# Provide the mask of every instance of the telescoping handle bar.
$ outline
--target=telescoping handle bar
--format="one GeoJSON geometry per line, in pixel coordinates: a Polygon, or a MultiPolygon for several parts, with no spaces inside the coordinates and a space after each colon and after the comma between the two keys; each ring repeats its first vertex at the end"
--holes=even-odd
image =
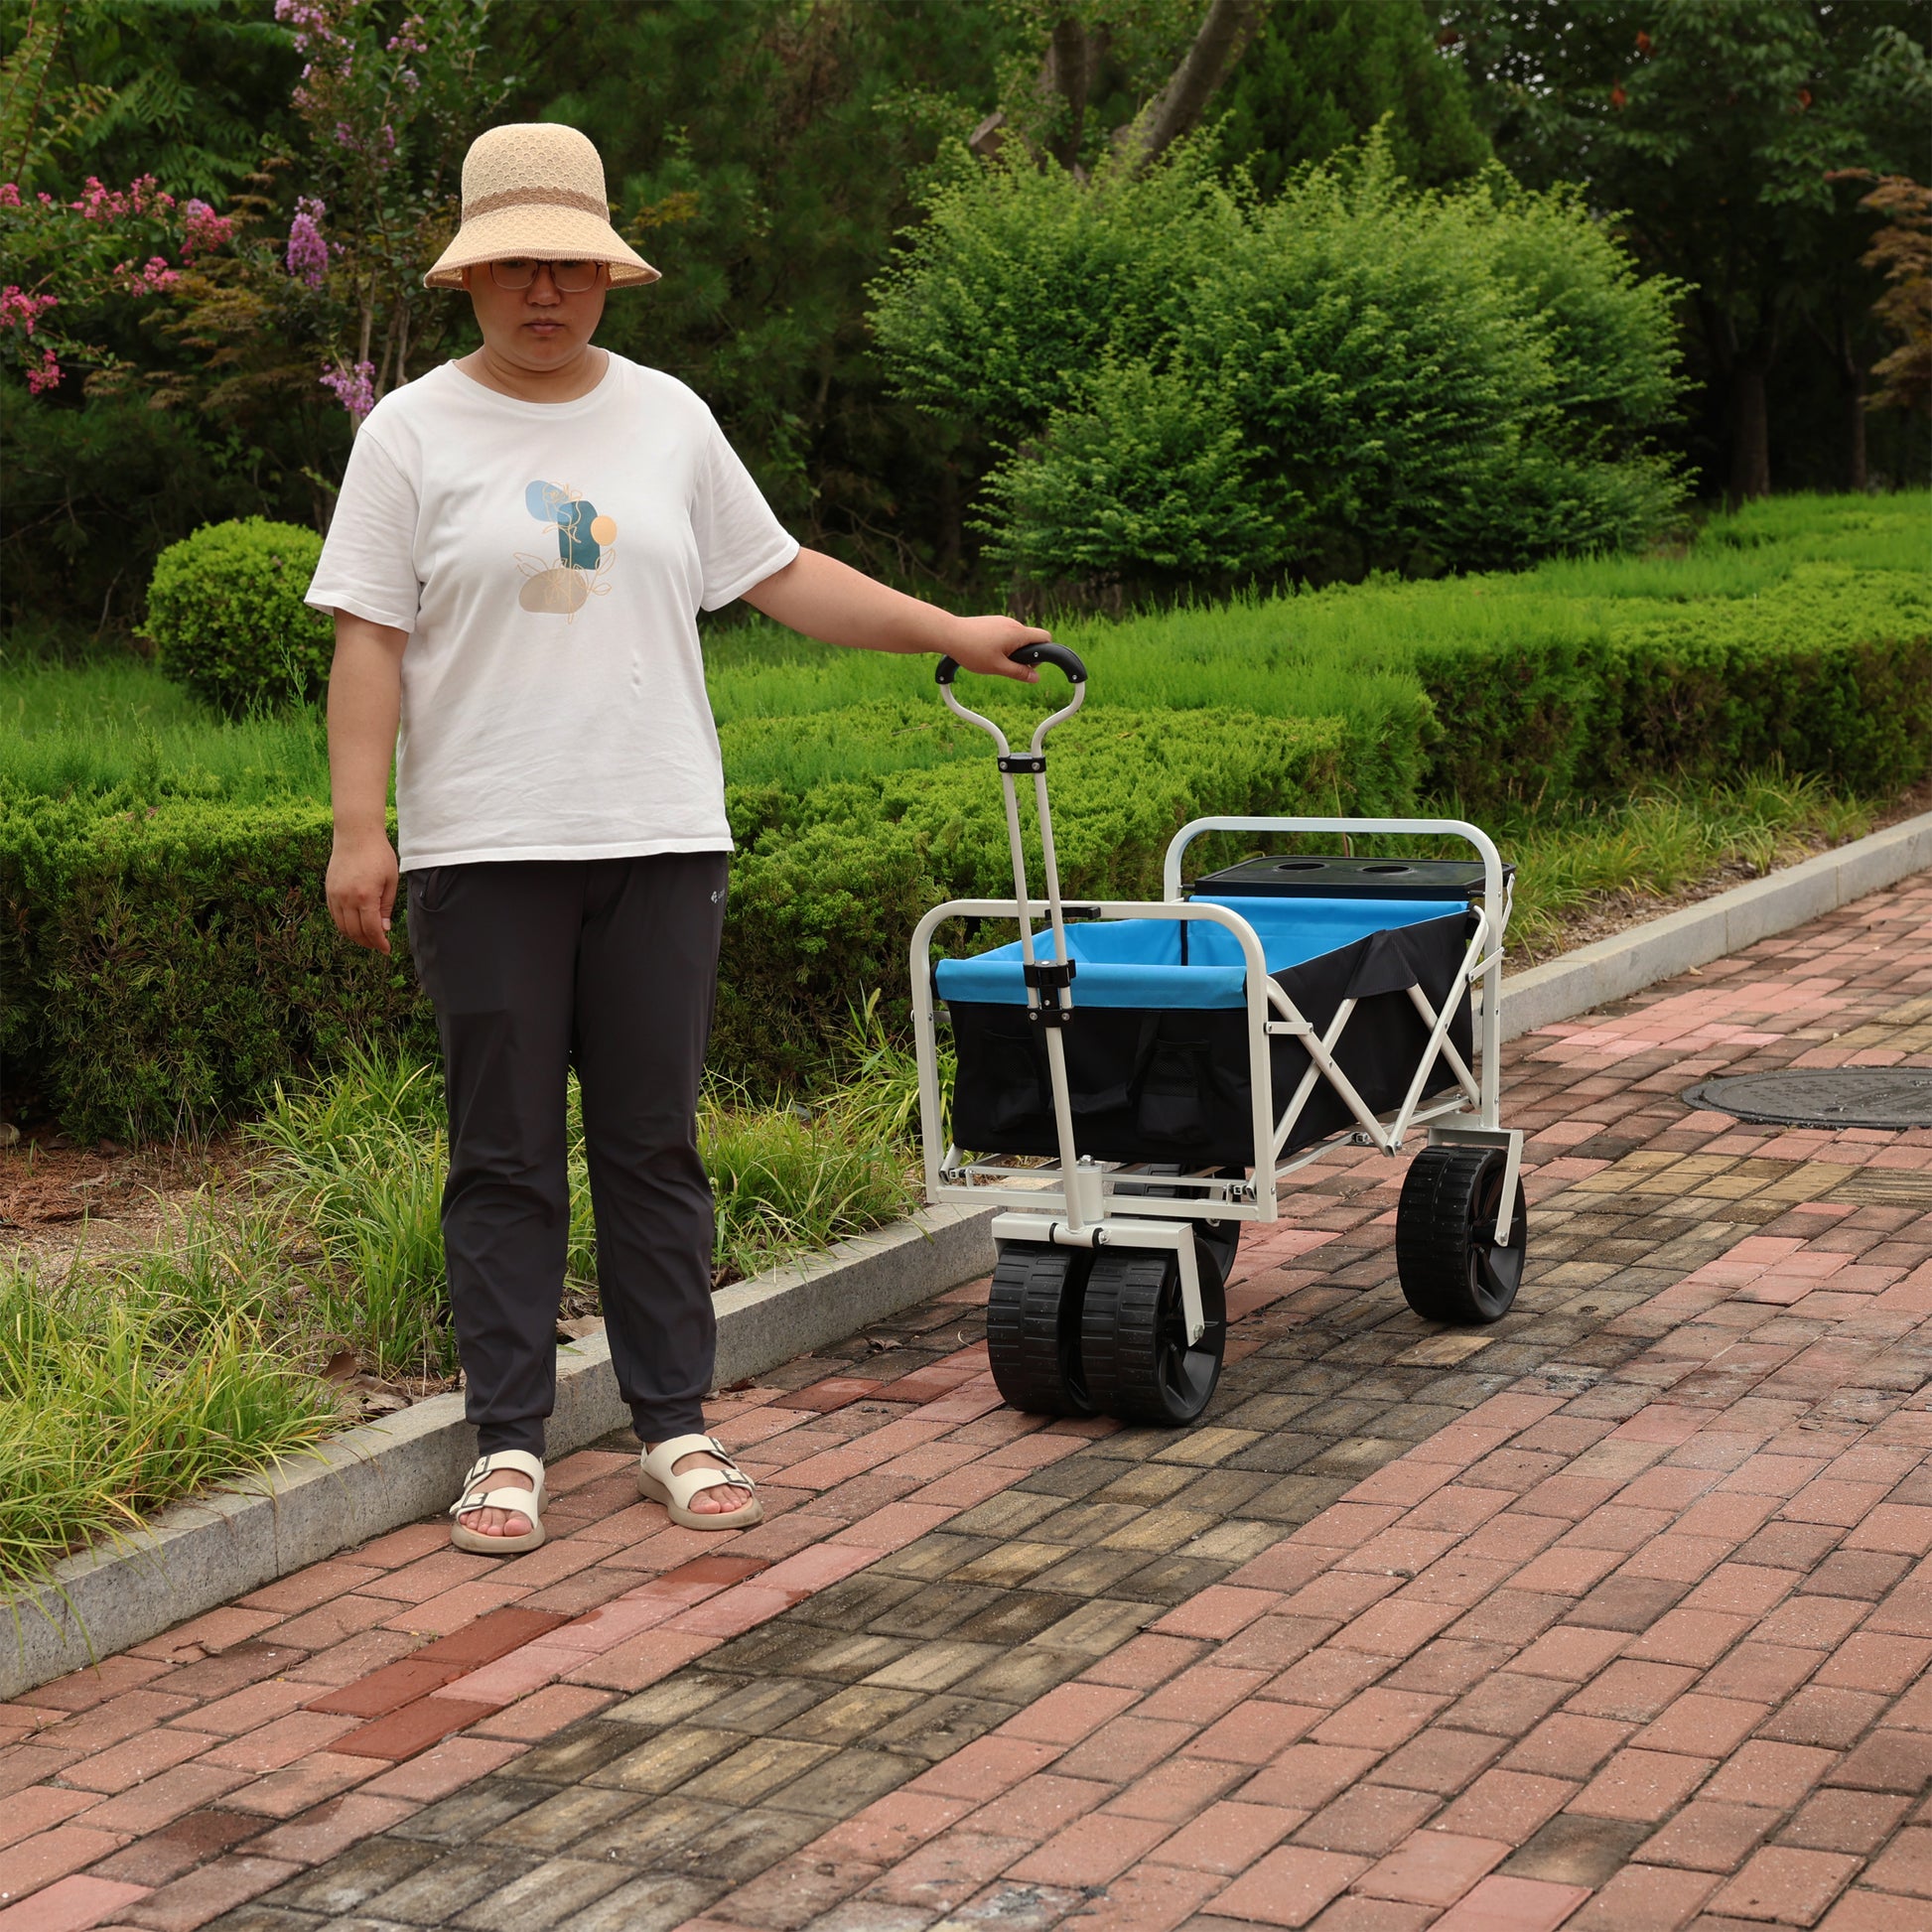
{"type": "Polygon", "coordinates": [[[1069,1225],[1077,1230],[1085,1219],[1076,1185],[1077,1161],[1061,1031],[1073,1013],[1071,985],[1076,970],[1068,952],[1046,784],[1044,742],[1051,730],[1079,710],[1085,698],[1087,671],[1079,656],[1066,646],[1047,642],[1024,645],[1012,654],[1012,661],[1029,666],[1049,662],[1064,674],[1072,688],[1071,701],[1037,724],[1028,753],[1015,754],[998,723],[961,705],[952,688],[961,667],[952,657],[942,657],[934,675],[945,703],[956,715],[988,733],[995,742],[1005,803],[1030,1020],[1047,1030],[1045,1041],[1069,1225]],[[1032,907],[1015,778],[1018,772],[1032,773],[1042,852],[1046,912],[1052,935],[1052,959],[1035,959],[1032,907]]]}
{"type": "Polygon", "coordinates": [[[1044,739],[1059,724],[1076,713],[1084,701],[1088,672],[1079,656],[1067,646],[1046,642],[1024,645],[1012,654],[1012,661],[1027,666],[1050,662],[1064,674],[1072,688],[1071,702],[1042,720],[1035,730],[1029,753],[1015,754],[998,723],[962,705],[952,687],[962,667],[949,656],[941,658],[934,674],[944,702],[957,716],[990,734],[995,743],[1005,801],[1030,1010],[1045,1026],[1061,1026],[1072,1005],[1068,983],[1072,977],[1065,941],[1062,906],[1045,776],[1044,739]],[[1046,911],[1054,937],[1052,968],[1041,971],[1034,957],[1031,900],[1014,775],[1023,771],[1034,775],[1035,806],[1041,837],[1046,911]],[[1039,997],[1042,983],[1056,994],[1043,1004],[1039,997]]]}

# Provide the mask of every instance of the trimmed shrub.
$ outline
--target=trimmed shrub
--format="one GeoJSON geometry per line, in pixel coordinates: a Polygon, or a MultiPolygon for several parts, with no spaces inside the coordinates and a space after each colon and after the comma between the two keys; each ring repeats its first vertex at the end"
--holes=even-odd
{"type": "Polygon", "coordinates": [[[1573,191],[1524,192],[1497,169],[1450,193],[1421,193],[1398,178],[1378,134],[1356,151],[1298,174],[1275,200],[1262,201],[1217,187],[1190,143],[1138,175],[1104,163],[1090,180],[1033,167],[954,168],[928,193],[925,223],[875,287],[874,327],[897,392],[920,407],[989,427],[1006,451],[988,483],[990,550],[1028,591],[1092,605],[1285,574],[1320,583],[1385,570],[1418,576],[1518,566],[1536,557],[1636,544],[1674,516],[1684,487],[1650,440],[1673,416],[1682,383],[1669,278],[1638,279],[1629,254],[1573,191]]]}
{"type": "Polygon", "coordinates": [[[305,803],[242,807],[186,802],[97,816],[68,801],[0,800],[0,927],[7,934],[9,1085],[34,1086],[69,1131],[79,1137],[143,1138],[209,1126],[257,1104],[278,1076],[335,1060],[350,1041],[402,1040],[421,1055],[434,1051],[434,1034],[402,944],[388,959],[347,946],[330,923],[321,890],[332,838],[328,807],[305,803]]]}
{"type": "MultiPolygon", "coordinates": [[[[352,1042],[391,1041],[424,1058],[435,1053],[433,1023],[409,963],[402,917],[390,959],[348,947],[330,923],[320,889],[330,845],[329,810],[318,803],[226,808],[187,802],[102,817],[71,801],[0,801],[0,924],[10,991],[3,1047],[11,1047],[10,1086],[31,1086],[76,1137],[141,1138],[211,1125],[258,1105],[276,1079],[339,1061],[352,1042]]],[[[810,1077],[864,996],[883,986],[889,1011],[902,1022],[907,994],[906,938],[924,909],[946,896],[1011,894],[997,790],[981,761],[816,788],[789,827],[767,828],[734,866],[712,1065],[761,1092],[810,1077]]],[[[1111,715],[1084,742],[1055,744],[1055,799],[1067,891],[1134,891],[1158,886],[1159,856],[1173,830],[1201,813],[1348,807],[1340,721],[1111,715]]]]}
{"type": "Polygon", "coordinates": [[[328,616],[302,603],[322,550],[322,537],[303,526],[252,518],[207,525],[160,554],[149,590],[147,625],[162,670],[207,703],[231,716],[316,696],[326,684],[333,651],[333,624],[328,616]]]}
{"type": "Polygon", "coordinates": [[[1432,749],[1424,789],[1479,807],[1504,800],[1615,794],[1656,775],[1720,783],[1774,764],[1870,797],[1904,789],[1932,770],[1932,585],[1912,574],[1817,562],[1797,565],[1787,580],[1758,596],[1680,603],[1633,597],[1590,610],[1553,600],[1498,600],[1496,634],[1419,644],[1413,661],[1442,729],[1432,749]]]}
{"type": "MultiPolygon", "coordinates": [[[[1620,559],[1449,584],[1390,584],[1174,611],[1157,620],[1063,629],[1094,669],[1097,701],[1052,741],[1053,799],[1065,890],[1084,897],[1154,893],[1166,840],[1184,819],[1218,812],[1405,813],[1423,799],[1456,799],[1479,815],[1508,802],[1613,795],[1656,779],[1728,780],[1774,761],[1852,792],[1892,792],[1932,769],[1932,590],[1912,567],[1927,504],[1916,499],[1762,505],[1718,525],[1688,560],[1620,559]]],[[[350,948],[333,931],[321,897],[330,824],[321,799],[221,800],[219,787],[259,784],[248,759],[289,756],[236,731],[243,753],[205,772],[206,741],[192,736],[114,762],[114,743],[0,766],[0,1035],[9,1101],[31,1092],[78,1136],[152,1134],[248,1110],[276,1078],[339,1059],[356,1039],[433,1053],[431,1021],[402,952],[388,962],[350,948]],[[49,798],[24,789],[70,766],[74,797],[49,798]]],[[[1003,815],[987,740],[939,711],[923,666],[914,696],[902,661],[832,652],[801,669],[787,659],[736,686],[742,710],[721,729],[738,840],[712,1064],[762,1091],[815,1078],[855,1005],[879,987],[890,1024],[903,1023],[909,930],[932,902],[1010,892],[1003,815]]],[[[1022,743],[1055,693],[976,679],[970,697],[1022,743]]],[[[1205,844],[1199,867],[1236,855],[1205,844]]]]}

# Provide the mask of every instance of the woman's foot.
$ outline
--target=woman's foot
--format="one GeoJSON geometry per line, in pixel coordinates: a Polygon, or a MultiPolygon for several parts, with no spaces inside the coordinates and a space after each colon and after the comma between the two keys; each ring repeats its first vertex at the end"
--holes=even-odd
{"type": "MultiPolygon", "coordinates": [[[[732,1514],[753,1502],[753,1491],[733,1484],[709,1487],[696,1492],[687,1506],[693,1514],[732,1514]]],[[[672,1473],[683,1473],[707,1468],[725,1470],[731,1466],[709,1451],[699,1450],[680,1457],[672,1464],[672,1473]]],[[[660,1444],[647,1442],[643,1446],[646,1454],[653,1453],[660,1444]]]]}
{"type": "Polygon", "coordinates": [[[709,1436],[693,1434],[647,1443],[639,1462],[637,1479],[640,1495],[663,1505],[672,1523],[692,1529],[719,1532],[749,1528],[764,1520],[752,1478],[737,1467],[725,1446],[709,1436]]]}
{"type": "MultiPolygon", "coordinates": [[[[457,1519],[462,1526],[478,1534],[490,1537],[519,1537],[528,1533],[533,1526],[530,1517],[511,1509],[488,1507],[464,1512],[457,1519]]],[[[492,1472],[489,1479],[492,1491],[513,1488],[531,1490],[534,1486],[529,1477],[516,1470],[500,1468],[492,1472]]]]}

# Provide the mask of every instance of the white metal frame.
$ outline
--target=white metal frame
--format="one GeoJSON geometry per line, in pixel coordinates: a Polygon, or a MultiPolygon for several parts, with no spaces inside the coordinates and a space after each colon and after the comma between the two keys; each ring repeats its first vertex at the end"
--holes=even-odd
{"type": "Polygon", "coordinates": [[[1050,989],[1058,1014],[1039,1015],[1044,996],[1029,979],[1028,1004],[1044,1035],[1060,1158],[1044,1167],[997,1156],[968,1162],[942,1136],[931,946],[943,921],[963,917],[1017,921],[1023,961],[1035,964],[1034,919],[1045,917],[1055,964],[1069,959],[1043,768],[1047,733],[1081,707],[1085,682],[1075,682],[1072,702],[1037,726],[1030,753],[1015,758],[997,724],[960,705],[942,671],[942,696],[955,714],[989,732],[998,747],[1016,888],[1014,899],[954,899],[933,907],[919,922],[910,944],[910,978],[927,1200],[1004,1207],[992,1225],[995,1238],[1082,1247],[1122,1246],[1173,1250],[1178,1259],[1183,1311],[1190,1346],[1205,1329],[1191,1224],[1197,1220],[1277,1221],[1283,1180],[1338,1144],[1366,1145],[1396,1155],[1416,1127],[1428,1126],[1430,1143],[1497,1146],[1507,1158],[1495,1239],[1505,1242],[1514,1216],[1522,1136],[1499,1125],[1501,960],[1511,900],[1496,846],[1481,829],[1458,819],[1212,817],[1192,821],[1173,836],[1164,860],[1163,900],[1082,902],[1079,911],[1100,919],[1155,918],[1215,923],[1232,933],[1244,956],[1253,1156],[1246,1178],[1161,1173],[1158,1203],[1142,1191],[1150,1176],[1137,1164],[1095,1163],[1077,1154],[1060,1029],[1077,1008],[1067,984],[1050,989]],[[1228,906],[1182,897],[1181,861],[1194,839],[1216,832],[1453,835],[1473,846],[1484,866],[1484,894],[1456,980],[1439,1013],[1417,986],[1408,991],[1431,1036],[1400,1107],[1380,1115],[1371,1111],[1332,1056],[1357,1003],[1344,999],[1326,1030],[1318,1033],[1270,975],[1253,925],[1228,906]],[[1283,1151],[1320,1078],[1345,1104],[1355,1124],[1284,1159],[1283,1151]],[[1042,841],[1045,897],[1038,906],[1030,897],[1014,772],[1032,770],[1042,841]],[[1300,1038],[1311,1062],[1278,1120],[1274,1117],[1270,1041],[1280,1035],[1300,1038]],[[1473,1069],[1448,1036],[1456,1005],[1479,982],[1482,994],[1473,1069]],[[1447,1060],[1456,1084],[1426,1106],[1422,1094],[1439,1059],[1447,1060]]]}

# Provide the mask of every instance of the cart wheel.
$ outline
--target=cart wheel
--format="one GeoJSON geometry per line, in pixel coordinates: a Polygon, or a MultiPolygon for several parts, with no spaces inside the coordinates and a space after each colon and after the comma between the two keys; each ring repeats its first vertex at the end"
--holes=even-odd
{"type": "Polygon", "coordinates": [[[1406,1177],[1397,1213],[1396,1266],[1409,1307],[1426,1319],[1454,1324],[1485,1324],[1499,1319],[1512,1306],[1522,1278],[1526,1250],[1527,1212],[1520,1185],[1508,1243],[1497,1246],[1494,1231],[1507,1160],[1501,1150],[1430,1148],[1417,1155],[1406,1177]]]}
{"type": "Polygon", "coordinates": [[[991,1370],[1004,1400],[1023,1412],[1060,1416],[1090,1416],[1094,1411],[1081,1370],[1081,1311],[1092,1252],[1037,1243],[1011,1242],[1001,1246],[991,1288],[987,1326],[991,1370]]]}
{"type": "Polygon", "coordinates": [[[1087,1281],[1081,1332],[1087,1391],[1094,1407],[1125,1422],[1174,1426],[1192,1422],[1203,1412],[1218,1382],[1227,1335],[1222,1271],[1196,1241],[1205,1327],[1198,1343],[1186,1341],[1178,1261],[1164,1250],[1110,1249],[1096,1254],[1087,1281]]]}
{"type": "MultiPolygon", "coordinates": [[[[1197,1237],[1196,1250],[1200,1266],[1214,1270],[1217,1279],[1224,1288],[1238,1251],[1242,1222],[1230,1219],[1216,1222],[1198,1221],[1194,1224],[1197,1237]]],[[[1178,1196],[1181,1190],[1175,1185],[1136,1178],[1116,1181],[1115,1192],[1121,1196],[1172,1198],[1178,1196]]],[[[1178,1164],[1149,1164],[1143,1172],[1151,1174],[1179,1173],[1178,1164]]],[[[1240,1177],[1244,1171],[1224,1168],[1218,1177],[1240,1177]]]]}
{"type": "Polygon", "coordinates": [[[1196,1255],[1206,1281],[1206,1271],[1211,1270],[1216,1281],[1224,1289],[1238,1250],[1242,1223],[1236,1220],[1196,1223],[1196,1255]]]}

